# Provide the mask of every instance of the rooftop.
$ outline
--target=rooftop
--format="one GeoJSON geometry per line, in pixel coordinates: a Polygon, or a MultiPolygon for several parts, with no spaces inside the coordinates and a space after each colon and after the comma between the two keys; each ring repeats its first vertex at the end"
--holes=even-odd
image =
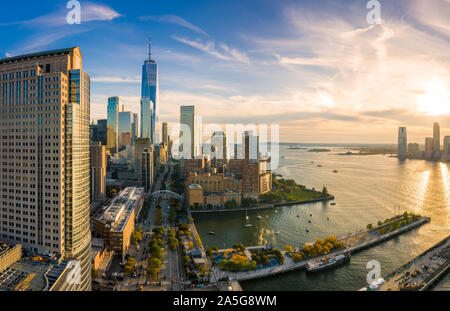
{"type": "Polygon", "coordinates": [[[46,51],[28,54],[17,56],[6,58],[0,59],[0,64],[4,64],[5,63],[10,62],[27,59],[37,57],[49,56],[53,55],[62,54],[69,54],[70,52],[79,47],[74,47],[70,48],[61,49],[46,51]]]}

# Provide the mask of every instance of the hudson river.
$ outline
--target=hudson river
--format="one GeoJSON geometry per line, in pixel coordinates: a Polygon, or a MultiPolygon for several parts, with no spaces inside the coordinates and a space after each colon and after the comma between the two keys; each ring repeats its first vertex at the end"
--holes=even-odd
{"type": "MultiPolygon", "coordinates": [[[[286,145],[280,145],[280,163],[275,172],[310,188],[322,189],[325,184],[329,192],[335,196],[335,205],[326,202],[280,207],[277,214],[272,210],[253,211],[248,213],[249,221],[254,227],[244,228],[245,212],[207,213],[194,215],[198,231],[205,247],[214,246],[221,248],[230,247],[237,242],[241,242],[248,246],[271,244],[278,248],[283,248],[287,244],[296,246],[332,235],[340,236],[366,227],[370,223],[374,224],[391,216],[408,211],[431,217],[432,222],[372,248],[354,254],[348,264],[315,274],[309,274],[304,271],[298,271],[259,280],[255,280],[241,283],[245,290],[357,290],[366,285],[367,261],[378,260],[381,265],[381,276],[385,276],[450,234],[450,175],[448,163],[437,163],[418,160],[408,160],[401,162],[396,158],[382,155],[354,156],[345,156],[336,154],[348,150],[337,147],[326,147],[331,152],[307,152],[314,146],[308,146],[305,150],[291,149],[286,145]],[[215,236],[207,235],[210,230],[216,232],[215,236]],[[262,220],[257,219],[257,215],[262,215],[262,220]]],[[[450,274],[433,289],[436,290],[450,290],[450,274]]]]}

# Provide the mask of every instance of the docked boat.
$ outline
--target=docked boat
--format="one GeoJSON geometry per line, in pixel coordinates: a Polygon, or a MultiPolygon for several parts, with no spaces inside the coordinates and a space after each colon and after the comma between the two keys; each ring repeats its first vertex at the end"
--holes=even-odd
{"type": "Polygon", "coordinates": [[[334,203],[331,203],[329,204],[333,206],[337,204],[333,202],[334,203]]]}
{"type": "Polygon", "coordinates": [[[247,227],[252,227],[252,224],[248,223],[248,220],[249,218],[247,214],[247,210],[246,209],[245,224],[244,226],[247,227]]]}
{"type": "Polygon", "coordinates": [[[208,234],[211,235],[215,235],[217,234],[213,231],[209,231],[208,234]]]}
{"type": "Polygon", "coordinates": [[[277,231],[274,233],[278,235],[280,232],[281,231],[277,231]]]}
{"type": "Polygon", "coordinates": [[[314,259],[309,261],[306,265],[306,270],[309,272],[316,272],[332,268],[339,265],[349,261],[351,256],[350,253],[341,253],[343,254],[335,255],[325,255],[323,258],[315,260],[314,259]]]}
{"type": "Polygon", "coordinates": [[[338,173],[338,171],[337,170],[333,170],[333,173],[338,173]]]}
{"type": "Polygon", "coordinates": [[[258,219],[262,219],[262,216],[258,215],[257,217],[258,219]]]}

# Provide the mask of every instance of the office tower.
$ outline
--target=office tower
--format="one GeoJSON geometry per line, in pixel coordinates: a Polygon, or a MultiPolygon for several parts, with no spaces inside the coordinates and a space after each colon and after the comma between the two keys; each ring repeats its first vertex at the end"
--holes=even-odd
{"type": "Polygon", "coordinates": [[[419,152],[419,144],[417,143],[408,143],[408,154],[414,155],[415,154],[418,152],[419,152]]]}
{"type": "Polygon", "coordinates": [[[403,157],[407,152],[407,131],[406,127],[399,127],[398,132],[398,149],[397,153],[399,157],[403,157]]]}
{"type": "Polygon", "coordinates": [[[43,254],[56,254],[67,260],[77,260],[81,266],[80,282],[65,282],[65,290],[91,290],[91,236],[89,224],[90,210],[89,190],[90,186],[89,132],[90,114],[90,77],[82,68],[82,57],[79,47],[74,47],[19,56],[0,60],[0,97],[2,107],[12,107],[0,110],[0,145],[5,146],[14,144],[15,148],[0,148],[3,172],[0,176],[0,208],[2,219],[0,223],[0,238],[12,244],[22,244],[23,248],[43,254]]]}
{"type": "Polygon", "coordinates": [[[163,124],[162,122],[162,143],[166,146],[168,146],[168,125],[165,121],[163,124]]]}
{"type": "Polygon", "coordinates": [[[152,104],[151,109],[152,112],[151,117],[151,136],[141,136],[151,138],[152,143],[156,144],[160,143],[159,114],[159,84],[158,69],[158,65],[155,60],[152,60],[151,55],[151,38],[150,36],[149,47],[149,58],[144,63],[142,70],[142,78],[141,95],[141,99],[147,99],[152,104]]]}
{"type": "Polygon", "coordinates": [[[119,113],[120,101],[121,101],[120,97],[108,97],[107,118],[107,147],[111,154],[117,153],[119,148],[119,132],[118,134],[119,126],[119,113]]]}
{"type": "Polygon", "coordinates": [[[98,141],[99,141],[104,145],[106,146],[107,144],[107,119],[101,119],[97,121],[97,125],[98,129],[97,128],[98,141]]]}
{"type": "Polygon", "coordinates": [[[93,122],[92,122],[90,126],[90,140],[93,141],[98,141],[98,125],[93,122]]]}
{"type": "Polygon", "coordinates": [[[152,117],[153,113],[152,110],[153,102],[146,98],[142,98],[141,101],[141,115],[140,126],[141,130],[140,137],[143,138],[149,138],[151,142],[153,142],[152,137],[152,117]]]}
{"type": "Polygon", "coordinates": [[[444,150],[444,154],[447,158],[448,161],[450,158],[449,159],[450,153],[450,136],[445,136],[444,139],[443,144],[444,144],[443,148],[444,150]]]}
{"type": "Polygon", "coordinates": [[[254,136],[252,131],[246,131],[243,133],[243,137],[244,155],[245,155],[244,159],[248,161],[258,162],[259,160],[259,136],[254,136]]]}
{"type": "Polygon", "coordinates": [[[122,149],[123,148],[125,149],[126,146],[131,146],[131,136],[129,132],[125,132],[121,134],[120,139],[122,145],[122,149]]]}
{"type": "Polygon", "coordinates": [[[432,152],[433,150],[433,138],[429,137],[428,137],[426,138],[425,139],[425,152],[432,152]]]}
{"type": "Polygon", "coordinates": [[[143,185],[142,180],[142,153],[147,149],[153,152],[153,150],[150,138],[138,138],[135,145],[134,150],[134,162],[135,172],[139,175],[137,175],[139,182],[140,185],[143,185]]]}
{"type": "Polygon", "coordinates": [[[91,158],[91,201],[104,201],[106,198],[106,146],[102,145],[101,142],[95,142],[91,144],[90,160],[91,158]]]}
{"type": "Polygon", "coordinates": [[[222,131],[215,131],[211,137],[212,153],[211,159],[221,160],[225,160],[227,159],[226,136],[224,132],[222,131]]]}
{"type": "Polygon", "coordinates": [[[196,137],[195,133],[195,106],[180,106],[180,141],[183,142],[190,145],[183,146],[183,150],[185,154],[191,158],[193,158],[195,154],[195,147],[196,143],[195,138],[196,137]],[[183,133],[183,125],[187,126],[186,131],[189,129],[189,133],[183,133]]]}
{"type": "Polygon", "coordinates": [[[153,184],[154,174],[154,153],[152,149],[153,145],[148,148],[144,149],[141,155],[141,172],[142,174],[141,179],[142,185],[147,193],[150,192],[153,184]]]}
{"type": "Polygon", "coordinates": [[[440,151],[440,129],[439,122],[438,124],[437,122],[433,124],[433,152],[440,151]]]}
{"type": "Polygon", "coordinates": [[[131,145],[131,139],[132,129],[133,115],[131,112],[127,111],[122,111],[120,112],[119,113],[119,147],[123,147],[129,145],[131,145]],[[122,142],[122,136],[124,133],[128,133],[128,135],[130,138],[130,140],[126,142],[122,142]]]}
{"type": "Polygon", "coordinates": [[[131,143],[134,147],[137,138],[139,137],[139,116],[137,113],[133,113],[133,116],[132,131],[131,143]]]}

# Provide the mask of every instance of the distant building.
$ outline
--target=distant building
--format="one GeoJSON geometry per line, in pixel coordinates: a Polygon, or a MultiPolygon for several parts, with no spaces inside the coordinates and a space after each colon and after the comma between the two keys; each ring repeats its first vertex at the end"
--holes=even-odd
{"type": "Polygon", "coordinates": [[[443,149],[444,147],[443,151],[444,161],[450,161],[450,136],[445,136],[444,138],[443,149]]]}
{"type": "Polygon", "coordinates": [[[98,136],[98,125],[92,122],[90,125],[90,141],[95,141],[93,142],[99,141],[98,136]]]}
{"type": "Polygon", "coordinates": [[[151,192],[152,187],[153,185],[155,173],[154,172],[154,158],[153,145],[152,145],[147,148],[141,153],[141,184],[145,191],[147,193],[151,192]]]}
{"type": "Polygon", "coordinates": [[[258,162],[260,157],[259,150],[259,136],[254,136],[252,131],[247,131],[243,133],[243,137],[244,155],[245,160],[253,162],[258,162]]]}
{"type": "Polygon", "coordinates": [[[20,244],[13,245],[9,245],[4,242],[0,241],[0,272],[4,271],[7,268],[15,262],[19,261],[21,259],[22,255],[22,248],[20,244]]]}
{"type": "Polygon", "coordinates": [[[437,122],[433,124],[433,152],[440,151],[440,126],[437,122]]]}
{"type": "Polygon", "coordinates": [[[169,141],[168,140],[168,125],[165,121],[163,124],[162,122],[162,143],[166,146],[168,146],[169,141]]]}
{"type": "MultiPolygon", "coordinates": [[[[150,138],[138,138],[135,145],[134,150],[134,162],[135,172],[136,172],[138,176],[139,185],[143,186],[144,182],[142,178],[142,155],[145,151],[153,153],[153,146],[151,142],[150,138]]],[[[153,160],[153,155],[152,156],[152,162],[153,160]]]]}
{"type": "Polygon", "coordinates": [[[399,158],[404,157],[407,153],[407,131],[406,127],[399,127],[398,134],[398,149],[397,153],[399,158]]]}
{"type": "Polygon", "coordinates": [[[152,124],[153,108],[153,104],[151,100],[147,98],[142,98],[141,101],[141,111],[140,128],[141,128],[140,132],[141,138],[149,138],[152,143],[153,143],[152,136],[153,138],[152,131],[153,127],[152,124]]]}
{"type": "Polygon", "coordinates": [[[107,248],[114,251],[115,253],[122,254],[122,261],[129,247],[132,233],[134,229],[135,220],[139,214],[144,198],[144,188],[128,187],[119,193],[101,215],[93,219],[93,232],[104,239],[107,248]]]}
{"type": "Polygon", "coordinates": [[[139,136],[139,116],[137,113],[133,113],[132,133],[131,140],[131,144],[134,146],[136,142],[136,140],[139,136]]]}
{"type": "Polygon", "coordinates": [[[131,112],[127,111],[122,111],[120,112],[119,113],[119,147],[123,147],[129,145],[131,145],[132,125],[133,121],[133,115],[131,112]],[[127,141],[123,142],[122,140],[122,136],[125,132],[127,135],[127,141]]]}
{"type": "Polygon", "coordinates": [[[125,132],[121,134],[121,146],[122,148],[127,146],[131,146],[131,136],[129,132],[125,132]]]}
{"type": "Polygon", "coordinates": [[[408,154],[410,155],[414,155],[418,153],[420,149],[419,148],[419,144],[417,143],[408,143],[408,154]]]}
{"type": "Polygon", "coordinates": [[[106,146],[102,145],[101,146],[101,142],[96,142],[91,144],[91,152],[90,156],[91,162],[91,201],[102,201],[106,199],[106,146]]]}
{"type": "Polygon", "coordinates": [[[141,137],[151,139],[152,144],[160,144],[159,106],[159,86],[158,65],[156,61],[152,59],[151,52],[151,37],[149,43],[149,52],[148,59],[144,63],[142,69],[142,76],[141,97],[146,103],[152,105],[145,110],[145,113],[151,112],[149,119],[146,115],[141,115],[141,121],[146,123],[141,127],[145,128],[150,127],[149,131],[141,134],[141,137]],[[147,135],[150,131],[150,136],[147,135]]]}
{"type": "Polygon", "coordinates": [[[433,158],[433,152],[434,154],[433,147],[433,139],[434,138],[429,137],[425,138],[425,159],[430,160],[433,158]]]}
{"type": "Polygon", "coordinates": [[[225,164],[228,157],[227,156],[227,141],[225,133],[222,131],[216,131],[212,134],[211,141],[211,159],[213,163],[213,166],[216,166],[220,164],[225,164]]]}
{"type": "Polygon", "coordinates": [[[107,119],[101,119],[97,121],[97,135],[98,141],[99,141],[104,145],[106,146],[107,144],[107,119]]]}
{"type": "Polygon", "coordinates": [[[180,106],[180,140],[182,144],[181,149],[183,155],[184,153],[186,158],[193,158],[201,155],[201,138],[199,133],[201,132],[201,126],[199,120],[195,115],[195,106],[180,106]],[[186,133],[182,133],[185,129],[186,133]]]}
{"type": "Polygon", "coordinates": [[[187,176],[191,174],[200,174],[206,172],[208,165],[207,160],[204,155],[198,157],[189,159],[184,159],[183,162],[185,181],[187,177],[187,176]]]}
{"type": "Polygon", "coordinates": [[[108,97],[107,118],[107,147],[111,154],[116,154],[119,150],[119,113],[120,101],[121,101],[120,97],[108,97]]]}
{"type": "Polygon", "coordinates": [[[204,195],[203,190],[201,186],[197,184],[189,184],[187,188],[187,193],[188,205],[191,206],[203,206],[204,202],[203,193],[204,195]]]}

